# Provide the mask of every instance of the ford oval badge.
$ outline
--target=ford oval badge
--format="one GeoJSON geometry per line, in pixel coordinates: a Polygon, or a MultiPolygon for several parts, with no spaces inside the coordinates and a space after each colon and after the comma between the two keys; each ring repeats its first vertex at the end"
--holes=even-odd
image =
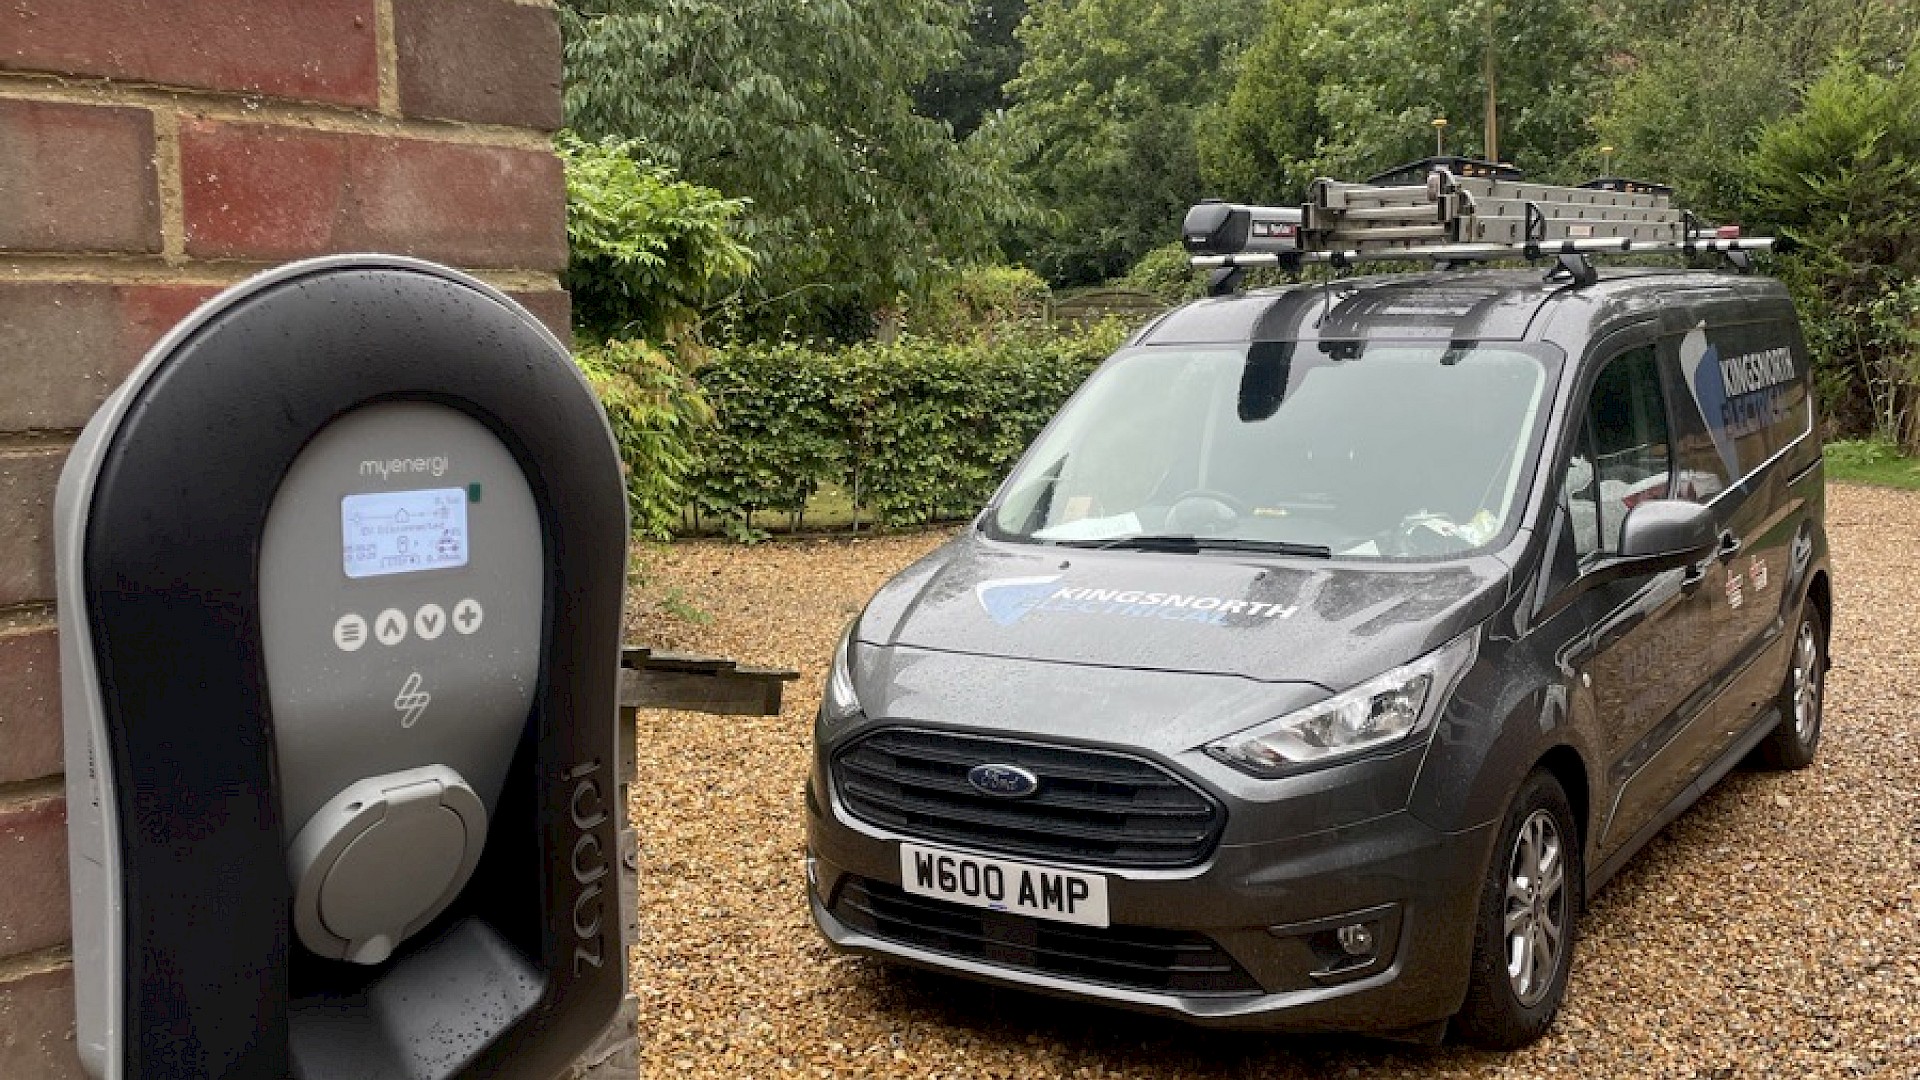
{"type": "Polygon", "coordinates": [[[968,781],[978,791],[992,796],[1008,798],[1019,798],[1033,795],[1039,788],[1039,779],[1033,772],[1018,766],[1002,764],[983,764],[973,767],[968,774],[968,781]]]}

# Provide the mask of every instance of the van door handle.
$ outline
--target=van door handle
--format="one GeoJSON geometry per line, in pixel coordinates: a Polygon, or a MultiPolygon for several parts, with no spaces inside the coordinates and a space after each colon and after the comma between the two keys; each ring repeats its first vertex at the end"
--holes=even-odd
{"type": "Polygon", "coordinates": [[[1722,563],[1730,562],[1742,548],[1742,541],[1728,529],[1721,534],[1715,557],[1722,563]]]}
{"type": "Polygon", "coordinates": [[[1682,591],[1690,592],[1699,586],[1705,579],[1709,560],[1704,559],[1696,563],[1691,563],[1686,566],[1681,582],[1682,591]]]}

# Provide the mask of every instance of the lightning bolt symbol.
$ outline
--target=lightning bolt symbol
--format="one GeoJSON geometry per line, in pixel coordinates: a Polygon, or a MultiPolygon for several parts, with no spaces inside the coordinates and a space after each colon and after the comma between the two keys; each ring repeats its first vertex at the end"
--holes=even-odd
{"type": "Polygon", "coordinates": [[[431,702],[431,695],[421,690],[422,678],[416,671],[408,676],[394,702],[394,707],[403,713],[401,724],[403,728],[411,728],[431,702]]]}

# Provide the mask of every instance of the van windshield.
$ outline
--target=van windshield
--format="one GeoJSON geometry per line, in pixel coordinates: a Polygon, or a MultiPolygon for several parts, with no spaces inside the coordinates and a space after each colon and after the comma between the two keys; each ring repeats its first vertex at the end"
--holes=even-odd
{"type": "Polygon", "coordinates": [[[1259,342],[1249,346],[1141,348],[1119,354],[1095,374],[1042,435],[985,518],[987,532],[999,538],[1080,546],[1149,546],[1153,544],[1280,550],[1363,559],[1421,560],[1451,557],[1486,546],[1507,530],[1550,393],[1549,351],[1517,343],[1259,342]]]}

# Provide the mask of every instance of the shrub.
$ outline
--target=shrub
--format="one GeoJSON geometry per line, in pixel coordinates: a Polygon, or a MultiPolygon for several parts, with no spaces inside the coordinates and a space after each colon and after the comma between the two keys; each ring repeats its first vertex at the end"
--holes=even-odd
{"type": "Polygon", "coordinates": [[[1180,242],[1159,246],[1147,252],[1115,284],[1148,292],[1171,304],[1200,297],[1205,291],[1205,276],[1191,268],[1189,254],[1180,242]]]}
{"type": "Polygon", "coordinates": [[[665,352],[639,341],[615,341],[579,350],[575,359],[606,411],[623,464],[634,531],[655,539],[666,539],[679,520],[688,495],[689,481],[700,462],[701,439],[709,435],[713,414],[697,382],[683,372],[665,352]]]}
{"type": "Polygon", "coordinates": [[[959,341],[994,337],[1007,330],[1034,326],[1043,321],[1050,290],[1043,278],[1025,267],[995,266],[969,266],[933,284],[925,297],[908,307],[905,325],[909,334],[941,340],[959,341]]]}
{"type": "Polygon", "coordinates": [[[1889,76],[1870,69],[1853,56],[1841,56],[1808,89],[1800,109],[1765,128],[1749,161],[1753,199],[1764,215],[1799,246],[1780,260],[1780,269],[1804,315],[1823,401],[1844,432],[1894,440],[1910,452],[1920,452],[1920,55],[1917,51],[1903,70],[1889,76]]]}
{"type": "Polygon", "coordinates": [[[597,339],[636,338],[667,345],[683,339],[697,324],[703,313],[745,282],[754,268],[754,255],[737,237],[738,220],[748,204],[706,187],[676,179],[671,169],[639,161],[640,145],[630,140],[584,141],[564,131],[554,141],[565,167],[570,258],[563,280],[572,295],[575,324],[584,333],[597,339]]]}
{"type": "Polygon", "coordinates": [[[1826,444],[1824,451],[1828,463],[1836,468],[1861,469],[1886,464],[1900,459],[1899,448],[1891,442],[1877,439],[1839,440],[1826,444]]]}
{"type": "Polygon", "coordinates": [[[751,539],[751,513],[770,509],[798,516],[820,483],[836,475],[845,456],[845,424],[831,409],[838,373],[830,358],[835,356],[790,342],[719,350],[697,374],[707,400],[713,405],[716,421],[702,444],[698,474],[691,495],[696,513],[723,521],[738,539],[751,539]]]}
{"type": "Polygon", "coordinates": [[[727,523],[734,535],[747,535],[752,512],[778,509],[797,517],[820,484],[844,483],[856,502],[890,526],[911,525],[969,513],[985,502],[998,480],[1062,403],[1124,335],[1114,323],[1071,334],[1023,334],[992,342],[950,344],[909,337],[892,344],[867,343],[831,352],[793,343],[720,349],[696,375],[717,418],[707,437],[693,494],[698,511],[727,523]]]}

